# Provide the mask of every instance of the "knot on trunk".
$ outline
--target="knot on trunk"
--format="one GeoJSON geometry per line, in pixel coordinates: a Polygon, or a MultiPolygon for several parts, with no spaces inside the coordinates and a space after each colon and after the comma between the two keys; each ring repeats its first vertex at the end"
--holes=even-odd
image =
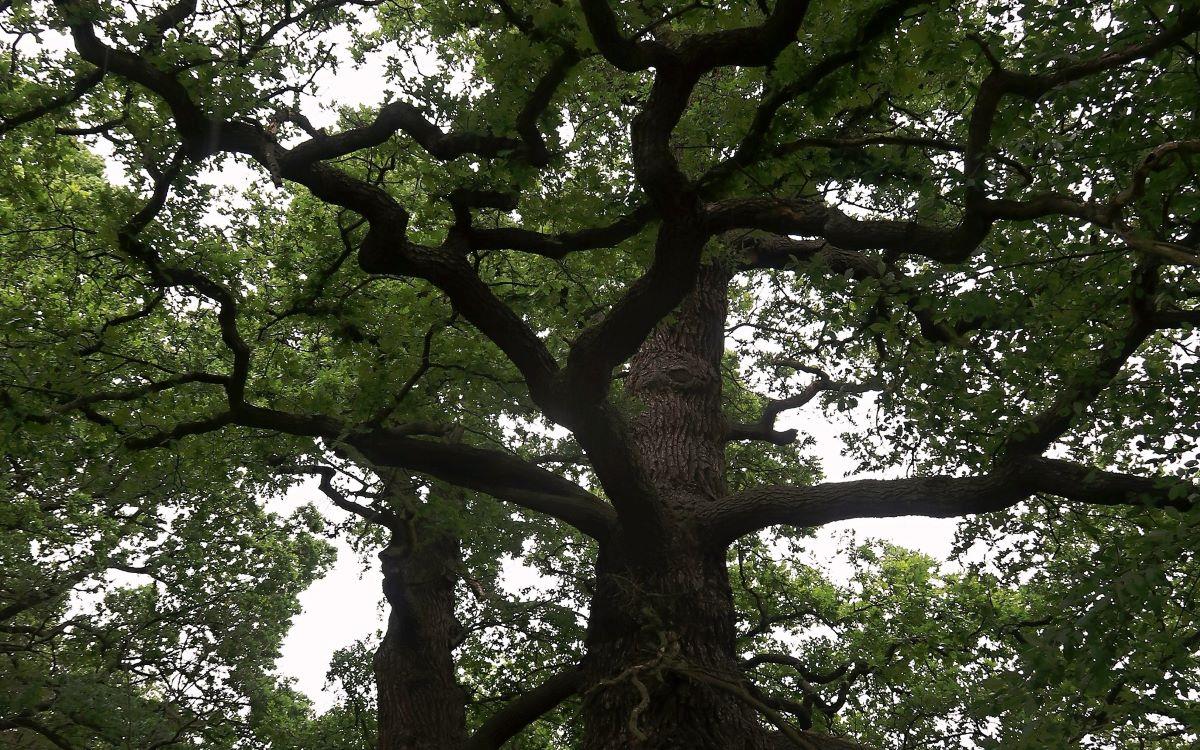
{"type": "Polygon", "coordinates": [[[658,355],[653,366],[640,368],[635,377],[631,376],[629,384],[630,389],[635,392],[644,392],[667,391],[689,393],[701,392],[712,389],[717,384],[718,376],[710,362],[685,352],[665,352],[658,355]]]}

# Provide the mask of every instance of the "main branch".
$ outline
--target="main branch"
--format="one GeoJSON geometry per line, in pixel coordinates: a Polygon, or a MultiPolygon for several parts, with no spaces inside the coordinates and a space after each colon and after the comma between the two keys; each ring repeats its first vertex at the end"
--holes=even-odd
{"type": "Polygon", "coordinates": [[[1106,471],[1062,460],[1038,458],[1007,464],[988,474],[968,477],[935,476],[885,480],[869,479],[804,486],[778,485],[757,487],[726,497],[709,512],[704,522],[712,539],[726,544],[742,535],[776,524],[811,527],[852,519],[921,516],[948,518],[1004,510],[1040,492],[1074,501],[1104,506],[1137,505],[1185,510],[1194,507],[1200,497],[1200,488],[1163,477],[1145,477],[1106,471]]]}

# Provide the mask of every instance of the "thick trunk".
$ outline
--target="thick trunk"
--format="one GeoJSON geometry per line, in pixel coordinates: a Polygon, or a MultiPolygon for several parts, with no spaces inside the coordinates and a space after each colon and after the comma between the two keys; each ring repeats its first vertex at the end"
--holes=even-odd
{"type": "Polygon", "coordinates": [[[455,571],[461,559],[457,540],[445,534],[427,533],[417,542],[396,538],[380,555],[384,579],[384,591],[390,607],[387,632],[374,657],[374,669],[378,694],[378,750],[458,750],[466,740],[465,690],[456,682],[453,651],[461,629],[454,612],[455,571]]]}
{"type": "Polygon", "coordinates": [[[664,550],[664,564],[654,569],[627,561],[635,555],[614,554],[614,547],[606,545],[600,560],[598,582],[588,635],[587,682],[584,701],[585,749],[654,748],[754,750],[773,746],[742,691],[734,646],[734,615],[723,551],[690,554],[682,549],[664,550]]]}
{"type": "Polygon", "coordinates": [[[718,265],[703,269],[697,285],[674,316],[651,335],[632,360],[627,386],[640,405],[632,427],[638,455],[654,486],[665,523],[649,540],[644,529],[624,530],[602,544],[587,643],[584,747],[588,750],[646,748],[757,750],[773,746],[742,690],[735,647],[734,610],[723,548],[702,544],[693,522],[699,511],[725,493],[720,361],[723,352],[728,272],[718,265]]]}

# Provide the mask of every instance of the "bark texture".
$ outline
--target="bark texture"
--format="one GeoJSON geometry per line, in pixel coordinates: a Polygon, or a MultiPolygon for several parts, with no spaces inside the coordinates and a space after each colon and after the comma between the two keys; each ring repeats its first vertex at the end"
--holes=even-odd
{"type": "Polygon", "coordinates": [[[466,743],[465,691],[456,681],[453,653],[461,628],[454,611],[455,572],[461,560],[458,540],[445,533],[424,533],[420,539],[396,537],[380,554],[384,581],[383,588],[390,607],[387,632],[373,659],[378,694],[378,750],[456,750],[466,743]]]}
{"type": "Polygon", "coordinates": [[[738,694],[741,684],[735,649],[734,610],[723,545],[706,543],[693,520],[725,494],[724,420],[722,415],[720,362],[723,351],[728,271],[723,265],[708,265],[701,271],[697,285],[671,319],[657,328],[632,359],[627,388],[638,404],[632,433],[639,460],[654,487],[661,525],[648,545],[645,529],[622,530],[601,545],[597,584],[588,635],[587,687],[584,700],[585,748],[593,750],[624,748],[768,748],[772,744],[750,705],[738,694]]]}

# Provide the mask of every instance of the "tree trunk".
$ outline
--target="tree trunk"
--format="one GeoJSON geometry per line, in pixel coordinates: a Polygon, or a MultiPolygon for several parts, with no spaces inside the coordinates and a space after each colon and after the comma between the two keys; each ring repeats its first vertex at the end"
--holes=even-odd
{"type": "Polygon", "coordinates": [[[458,750],[466,740],[465,691],[456,681],[453,653],[461,628],[454,611],[455,572],[462,558],[457,538],[425,528],[418,539],[407,539],[398,533],[380,555],[384,580],[383,589],[390,607],[387,631],[373,659],[378,696],[378,750],[458,750]]]}
{"type": "Polygon", "coordinates": [[[724,549],[704,545],[692,523],[698,509],[724,495],[724,420],[721,407],[721,358],[723,353],[728,271],[717,264],[702,270],[696,287],[673,317],[650,336],[633,359],[626,385],[641,409],[633,419],[633,435],[640,460],[656,490],[666,523],[649,543],[644,530],[624,530],[602,544],[588,634],[584,707],[584,749],[651,748],[762,750],[774,744],[743,693],[735,646],[735,617],[724,549]]]}
{"type": "Polygon", "coordinates": [[[584,749],[653,748],[756,750],[773,746],[742,691],[735,648],[734,615],[723,551],[687,554],[678,548],[663,551],[663,566],[651,570],[641,564],[642,555],[618,555],[609,545],[601,554],[598,581],[588,634],[587,685],[584,696],[584,749]]]}

